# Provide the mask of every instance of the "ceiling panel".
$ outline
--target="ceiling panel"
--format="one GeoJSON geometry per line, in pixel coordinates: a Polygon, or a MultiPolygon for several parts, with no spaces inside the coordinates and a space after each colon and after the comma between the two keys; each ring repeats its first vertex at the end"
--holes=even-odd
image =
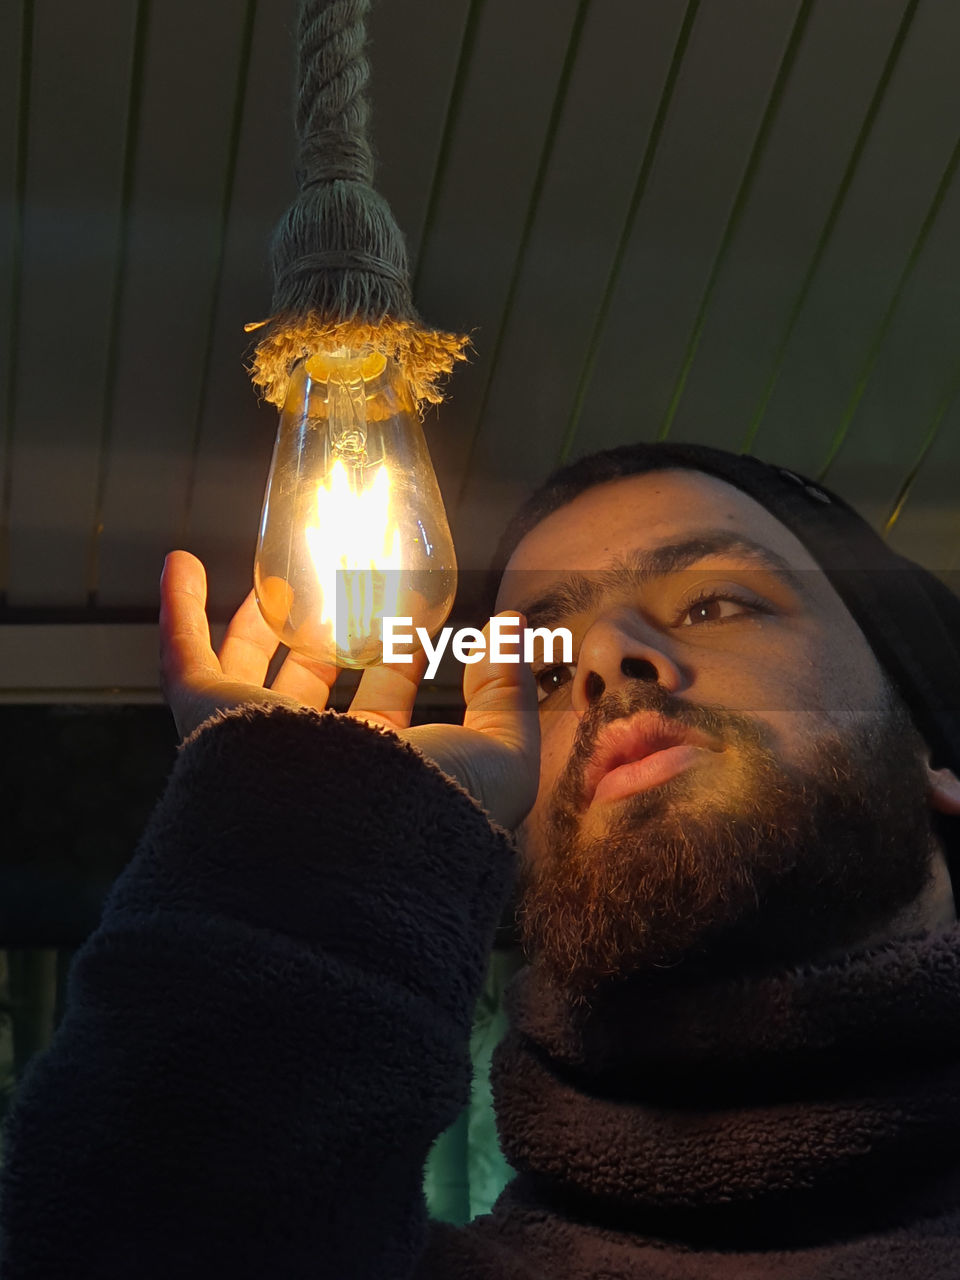
{"type": "MultiPolygon", "coordinates": [[[[444,0],[375,0],[370,25],[372,132],[380,185],[408,236],[420,310],[433,323],[472,331],[476,354],[451,380],[449,402],[425,421],[464,563],[480,565],[512,504],[556,462],[602,446],[659,435],[743,447],[804,471],[820,471],[880,525],[897,509],[891,541],[937,569],[960,563],[960,263],[957,259],[960,5],[930,0],[444,0]]],[[[256,402],[243,366],[253,340],[242,327],[269,312],[268,237],[293,194],[292,88],[297,0],[211,0],[198,11],[183,0],[13,0],[0,8],[0,369],[5,468],[0,490],[0,587],[8,620],[38,609],[99,618],[150,614],[162,552],[180,542],[208,562],[214,611],[226,613],[246,590],[276,415],[256,402]]]]}
{"type": "Polygon", "coordinates": [[[960,128],[960,84],[955,59],[960,11],[954,6],[921,0],[834,230],[796,326],[780,375],[753,443],[754,451],[806,472],[818,473],[827,461],[838,432],[844,430],[856,406],[854,399],[872,372],[871,360],[900,291],[919,259],[915,257],[941,194],[939,187],[951,161],[960,128]]]}
{"type": "Polygon", "coordinates": [[[871,521],[884,524],[892,514],[902,485],[917,461],[925,471],[932,460],[921,456],[940,432],[951,435],[951,421],[947,412],[960,372],[960,298],[956,289],[960,274],[960,182],[947,180],[942,204],[934,210],[928,235],[917,249],[916,263],[905,264],[903,291],[895,300],[875,351],[868,354],[845,411],[844,435],[826,473],[828,482],[851,499],[871,521]]]}
{"type": "Polygon", "coordinates": [[[638,214],[585,399],[573,450],[580,453],[629,439],[654,439],[666,419],[683,358],[714,263],[738,205],[738,193],[752,173],[752,161],[794,59],[810,5],[759,0],[731,0],[723,5],[700,5],[660,145],[638,214]],[[629,398],[623,395],[628,379],[636,390],[629,398]]]}
{"type": "Polygon", "coordinates": [[[86,598],[87,560],[97,494],[109,332],[116,299],[117,253],[126,167],[131,158],[126,146],[135,32],[141,7],[124,0],[92,0],[83,6],[38,4],[33,15],[26,175],[19,308],[12,320],[17,332],[16,360],[6,375],[13,381],[9,497],[10,550],[6,582],[2,584],[12,605],[44,603],[84,604],[86,598]]]}
{"type": "Polygon", "coordinates": [[[193,424],[179,543],[202,557],[207,565],[212,606],[222,610],[235,607],[251,585],[256,531],[276,423],[276,411],[257,402],[244,366],[256,336],[244,334],[243,325],[268,316],[271,292],[268,252],[271,231],[294,195],[293,166],[292,83],[296,5],[292,0],[275,0],[270,4],[256,4],[254,34],[224,228],[219,283],[211,325],[207,365],[193,424]]]}
{"type": "Polygon", "coordinates": [[[960,591],[960,444],[960,368],[946,389],[931,418],[916,461],[903,479],[902,487],[905,491],[890,514],[897,518],[887,533],[891,545],[898,551],[940,573],[954,574],[955,590],[960,591]]]}
{"type": "Polygon", "coordinates": [[[377,188],[386,197],[406,240],[410,262],[415,271],[432,199],[439,190],[438,171],[442,164],[451,105],[462,90],[466,64],[472,53],[477,9],[469,0],[405,0],[401,3],[380,1],[372,8],[368,31],[372,74],[369,89],[372,116],[377,188]]]}
{"type": "Polygon", "coordinates": [[[415,278],[416,295],[423,314],[436,324],[474,333],[475,350],[468,365],[457,372],[439,429],[433,414],[428,419],[429,442],[453,498],[469,452],[517,257],[522,248],[545,147],[550,147],[556,122],[555,105],[565,92],[570,62],[575,56],[585,4],[569,0],[488,0],[478,5],[470,54],[462,68],[463,81],[450,127],[448,147],[415,278]]]}
{"type": "Polygon", "coordinates": [[[168,0],[150,7],[137,136],[136,162],[122,248],[123,287],[116,319],[116,352],[105,404],[103,481],[88,588],[100,605],[135,605],[143,600],[143,583],[157,577],[164,552],[182,536],[190,462],[208,359],[211,327],[219,298],[224,221],[236,145],[234,135],[242,118],[252,31],[252,6],[231,0],[209,0],[198,10],[191,0],[168,0]],[[193,95],[177,92],[180,84],[204,85],[202,111],[193,95]]]}
{"type": "Polygon", "coordinates": [[[9,6],[0,41],[0,585],[6,580],[8,533],[11,429],[13,413],[11,367],[15,363],[18,328],[12,321],[19,309],[22,239],[23,189],[25,176],[26,126],[28,115],[25,102],[29,89],[28,74],[32,36],[21,7],[9,6]]]}
{"type": "Polygon", "coordinates": [[[473,446],[450,481],[458,500],[457,541],[462,563],[484,563],[503,511],[560,456],[587,354],[611,274],[616,272],[617,251],[647,171],[646,157],[655,147],[661,108],[674,65],[686,41],[687,0],[636,7],[635,0],[606,0],[587,11],[550,153],[546,158],[540,193],[496,335],[478,332],[477,345],[490,346],[489,372],[477,411],[473,446]],[[632,30],[632,40],[611,40],[610,32],[632,30]]]}
{"type": "MultiPolygon", "coordinates": [[[[794,317],[803,311],[806,282],[814,277],[884,92],[903,45],[917,5],[901,0],[847,0],[842,4],[819,4],[812,9],[774,116],[741,217],[722,260],[717,263],[713,289],[705,307],[701,332],[688,337],[688,365],[669,430],[671,436],[735,450],[747,447],[754,422],[762,419],[765,392],[783,351],[789,349],[794,317]]],[[[675,389],[684,370],[673,370],[675,389]]]]}

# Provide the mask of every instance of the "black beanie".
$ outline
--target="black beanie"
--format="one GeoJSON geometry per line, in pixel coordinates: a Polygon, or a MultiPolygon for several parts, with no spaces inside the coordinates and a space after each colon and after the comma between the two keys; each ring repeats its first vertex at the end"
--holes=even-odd
{"type": "MultiPolygon", "coordinates": [[[[498,580],[518,542],[534,525],[587,489],[612,480],[655,470],[689,468],[713,475],[737,487],[766,508],[804,544],[843,600],[895,688],[899,691],[929,749],[933,767],[949,767],[960,777],[960,598],[930,571],[893,551],[870,525],[836,493],[800,474],[747,455],[694,444],[655,443],[626,445],[586,457],[554,473],[517,513],[502,537],[493,566],[498,580]]],[[[960,820],[950,822],[954,881],[960,873],[960,841],[955,837],[960,820]]]]}

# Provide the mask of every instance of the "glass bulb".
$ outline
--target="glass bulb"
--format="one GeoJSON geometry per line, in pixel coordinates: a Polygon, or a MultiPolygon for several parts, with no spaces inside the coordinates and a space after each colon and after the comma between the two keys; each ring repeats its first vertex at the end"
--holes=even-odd
{"type": "Polygon", "coordinates": [[[441,628],[451,609],[458,579],[453,544],[441,496],[410,390],[395,361],[377,353],[341,351],[312,355],[295,366],[282,412],[263,505],[254,570],[255,597],[266,621],[283,644],[310,657],[344,667],[365,668],[382,660],[382,617],[407,617],[432,635],[441,628]]]}

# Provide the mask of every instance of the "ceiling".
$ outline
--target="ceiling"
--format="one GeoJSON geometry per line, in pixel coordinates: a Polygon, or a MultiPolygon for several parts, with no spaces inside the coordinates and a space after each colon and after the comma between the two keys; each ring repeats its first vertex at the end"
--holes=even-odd
{"type": "MultiPolygon", "coordinates": [[[[960,569],[960,6],[949,0],[375,0],[369,25],[376,180],[408,238],[419,310],[435,325],[473,331],[475,358],[452,379],[448,402],[425,422],[463,565],[479,568],[514,503],[558,462],[619,442],[670,437],[749,451],[827,481],[887,532],[894,546],[940,573],[960,569]]],[[[268,314],[270,230],[293,195],[291,115],[295,6],[291,0],[7,0],[0,8],[0,593],[0,683],[5,696],[65,697],[81,689],[134,698],[154,689],[152,618],[163,553],[181,544],[207,562],[214,610],[225,615],[246,593],[276,414],[256,402],[243,367],[250,343],[242,325],[268,314]]]]}

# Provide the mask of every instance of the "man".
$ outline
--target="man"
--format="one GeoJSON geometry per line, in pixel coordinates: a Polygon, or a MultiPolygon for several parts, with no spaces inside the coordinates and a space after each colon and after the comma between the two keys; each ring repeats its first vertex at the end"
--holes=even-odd
{"type": "Polygon", "coordinates": [[[167,560],[162,617],[166,690],[186,742],[164,798],[73,972],[67,1013],[54,1045],[25,1080],[9,1131],[2,1207],[4,1280],[36,1276],[518,1277],[960,1278],[960,944],[949,865],[960,850],[960,690],[956,667],[959,603],[930,575],[894,556],[836,496],[787,471],[695,446],[636,446],[587,459],[547,483],[506,534],[498,608],[573,631],[573,663],[465,667],[465,724],[408,728],[417,681],[409,666],[366,672],[349,715],[322,714],[334,671],[289,657],[270,690],[262,688],[274,644],[248,600],[215,657],[205,629],[202,566],[183,552],[167,560]],[[426,1221],[420,1182],[427,1150],[466,1099],[470,1017],[515,856],[499,823],[520,828],[519,925],[531,961],[510,988],[511,1028],[496,1056],[494,1087],[501,1143],[517,1174],[490,1214],[461,1229],[426,1221]]]}

